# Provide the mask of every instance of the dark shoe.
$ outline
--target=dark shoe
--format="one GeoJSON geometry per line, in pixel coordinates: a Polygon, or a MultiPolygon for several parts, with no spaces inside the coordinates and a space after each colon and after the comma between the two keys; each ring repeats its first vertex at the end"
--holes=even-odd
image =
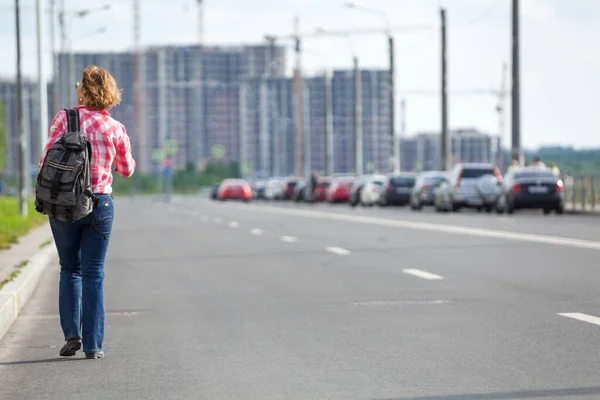
{"type": "Polygon", "coordinates": [[[81,349],[82,345],[81,339],[77,338],[73,338],[68,340],[67,341],[60,351],[60,356],[69,357],[73,356],[75,355],[77,351],[81,349]]]}
{"type": "Polygon", "coordinates": [[[90,353],[86,352],[85,354],[87,359],[95,359],[104,358],[104,352],[102,351],[98,352],[92,352],[90,353]]]}

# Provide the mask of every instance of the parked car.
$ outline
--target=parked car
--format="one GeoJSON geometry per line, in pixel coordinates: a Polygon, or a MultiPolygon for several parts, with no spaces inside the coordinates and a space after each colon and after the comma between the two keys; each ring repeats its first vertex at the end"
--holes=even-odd
{"type": "Polygon", "coordinates": [[[225,179],[221,184],[219,190],[218,198],[222,201],[233,199],[239,199],[248,202],[252,200],[252,191],[250,185],[245,180],[241,179],[225,179]]]}
{"type": "Polygon", "coordinates": [[[402,173],[398,174],[388,175],[384,183],[380,188],[379,205],[381,206],[396,205],[407,205],[410,201],[411,192],[416,182],[416,174],[412,173],[402,173]]]}
{"type": "Polygon", "coordinates": [[[441,183],[443,182],[447,175],[447,173],[443,171],[427,171],[419,174],[411,191],[410,202],[411,208],[414,210],[419,210],[426,205],[434,206],[435,192],[441,183]]]}
{"type": "Polygon", "coordinates": [[[307,198],[306,194],[307,188],[306,181],[302,180],[295,185],[292,197],[292,201],[293,200],[297,202],[305,201],[307,198]]]}
{"type": "Polygon", "coordinates": [[[302,181],[302,178],[298,177],[288,177],[283,185],[281,197],[282,200],[291,200],[293,196],[295,186],[300,182],[302,181]]]}
{"type": "Polygon", "coordinates": [[[336,178],[333,178],[330,186],[327,192],[327,201],[331,203],[343,202],[348,201],[350,194],[350,189],[357,177],[351,176],[341,176],[336,178]]]}
{"type": "Polygon", "coordinates": [[[264,199],[264,194],[266,183],[265,181],[261,180],[257,181],[256,181],[250,186],[252,186],[253,198],[258,199],[264,199]]]}
{"type": "Polygon", "coordinates": [[[437,212],[446,211],[458,211],[462,208],[474,208],[480,211],[485,207],[490,210],[491,206],[487,205],[477,189],[478,183],[478,179],[483,176],[490,175],[495,176],[498,182],[501,182],[502,177],[498,169],[492,163],[460,163],[455,165],[449,173],[447,177],[439,186],[435,196],[435,207],[437,212]]]}
{"type": "Polygon", "coordinates": [[[278,177],[269,178],[266,182],[264,192],[264,198],[267,200],[276,200],[280,199],[282,195],[282,191],[284,183],[285,183],[284,178],[278,177]]]}
{"type": "Polygon", "coordinates": [[[564,185],[562,180],[553,174],[552,169],[548,168],[530,167],[523,167],[507,173],[500,187],[500,193],[497,200],[496,211],[500,214],[506,212],[510,214],[519,209],[542,209],[546,215],[553,210],[560,214],[564,212],[565,203],[564,192],[564,185]]]}
{"type": "Polygon", "coordinates": [[[314,200],[318,202],[326,201],[327,199],[327,191],[331,184],[331,178],[329,177],[320,177],[315,190],[315,198],[314,200]]]}
{"type": "Polygon", "coordinates": [[[362,175],[354,180],[354,182],[350,190],[349,197],[348,201],[350,206],[355,207],[360,201],[360,194],[363,188],[370,180],[375,179],[379,179],[384,180],[386,176],[382,175],[362,175]]]}
{"type": "Polygon", "coordinates": [[[220,185],[213,185],[211,189],[210,198],[213,200],[218,200],[219,192],[220,185]]]}
{"type": "Polygon", "coordinates": [[[382,176],[372,176],[365,184],[360,191],[360,201],[361,205],[366,206],[372,206],[379,203],[382,189],[387,179],[382,176]]]}

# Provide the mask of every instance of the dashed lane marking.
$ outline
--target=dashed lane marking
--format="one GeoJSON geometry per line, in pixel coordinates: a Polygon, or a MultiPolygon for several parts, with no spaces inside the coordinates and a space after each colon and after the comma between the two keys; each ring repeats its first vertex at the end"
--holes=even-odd
{"type": "Polygon", "coordinates": [[[576,313],[559,313],[558,315],[577,320],[581,321],[586,322],[600,326],[600,318],[598,317],[582,313],[574,312],[576,313]]]}
{"type": "Polygon", "coordinates": [[[403,269],[404,273],[428,280],[442,280],[443,278],[442,276],[430,273],[426,271],[424,271],[417,269],[403,269]]]}
{"type": "Polygon", "coordinates": [[[351,252],[348,250],[338,247],[326,247],[326,251],[337,255],[349,255],[351,252]]]}

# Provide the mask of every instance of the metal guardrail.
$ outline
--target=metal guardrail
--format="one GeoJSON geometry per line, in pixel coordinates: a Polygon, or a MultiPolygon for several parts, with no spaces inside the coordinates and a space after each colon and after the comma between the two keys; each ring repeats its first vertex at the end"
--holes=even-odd
{"type": "Polygon", "coordinates": [[[571,175],[563,174],[562,179],[565,185],[565,192],[566,210],[571,211],[600,212],[600,175],[571,175]]]}

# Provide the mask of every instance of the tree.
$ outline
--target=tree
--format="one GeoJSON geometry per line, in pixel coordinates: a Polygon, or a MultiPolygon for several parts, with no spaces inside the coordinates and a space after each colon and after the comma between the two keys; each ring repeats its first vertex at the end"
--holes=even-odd
{"type": "Polygon", "coordinates": [[[8,151],[7,140],[5,125],[4,113],[4,109],[2,104],[0,104],[0,173],[2,173],[6,167],[7,151],[8,151]]]}

